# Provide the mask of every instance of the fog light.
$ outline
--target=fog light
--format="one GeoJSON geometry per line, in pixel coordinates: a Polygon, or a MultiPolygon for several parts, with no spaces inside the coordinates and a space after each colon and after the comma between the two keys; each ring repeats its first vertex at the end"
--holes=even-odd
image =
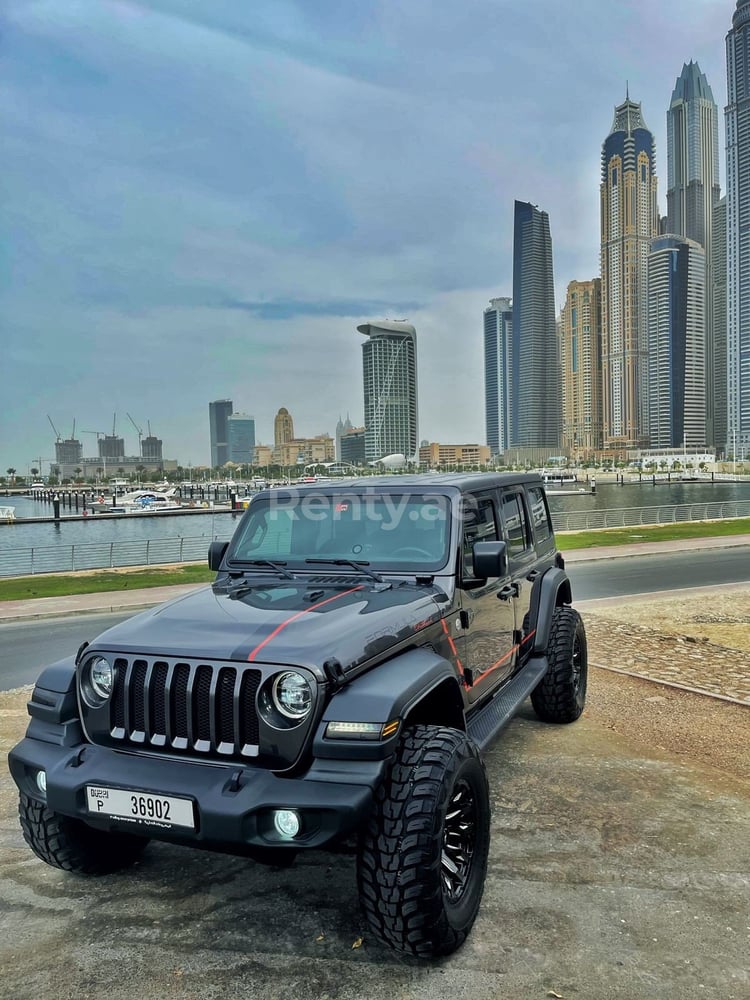
{"type": "Polygon", "coordinates": [[[40,770],[36,773],[35,778],[36,784],[39,790],[42,795],[46,796],[47,786],[47,779],[45,770],[40,770]]]}
{"type": "Polygon", "coordinates": [[[280,835],[287,839],[292,839],[297,836],[301,828],[301,820],[299,815],[296,811],[282,809],[274,811],[273,818],[275,828],[280,835]]]}

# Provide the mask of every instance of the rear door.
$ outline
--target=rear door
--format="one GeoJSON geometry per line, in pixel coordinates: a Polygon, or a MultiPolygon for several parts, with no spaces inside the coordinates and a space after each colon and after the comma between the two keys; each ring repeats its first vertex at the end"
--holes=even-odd
{"type": "Polygon", "coordinates": [[[531,523],[523,488],[519,486],[502,489],[500,496],[500,503],[503,534],[508,547],[509,565],[514,595],[507,600],[514,605],[516,628],[521,629],[524,617],[529,609],[533,582],[539,571],[531,523]]]}
{"type": "Polygon", "coordinates": [[[502,589],[510,583],[509,578],[501,579],[477,580],[473,574],[472,550],[475,542],[501,539],[497,496],[494,492],[466,496],[462,516],[462,544],[459,570],[461,606],[459,619],[455,623],[464,667],[472,681],[468,694],[470,702],[475,703],[488,693],[505,677],[512,672],[514,664],[514,601],[498,599],[502,589]]]}

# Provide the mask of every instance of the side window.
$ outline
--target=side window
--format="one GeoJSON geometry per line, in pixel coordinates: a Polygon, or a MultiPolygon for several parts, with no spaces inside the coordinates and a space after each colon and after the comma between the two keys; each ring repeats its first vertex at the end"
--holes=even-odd
{"type": "Polygon", "coordinates": [[[520,492],[516,491],[510,491],[502,493],[502,519],[510,557],[521,555],[529,546],[529,530],[525,510],[520,492]]]}
{"type": "Polygon", "coordinates": [[[550,537],[553,533],[547,505],[543,490],[539,487],[533,487],[528,490],[528,495],[531,513],[531,518],[534,530],[535,537],[540,541],[550,537]]]}
{"type": "Polygon", "coordinates": [[[487,497],[481,498],[466,497],[463,510],[463,528],[462,551],[463,579],[473,579],[473,546],[476,541],[498,540],[497,524],[494,507],[491,499],[487,497]]]}

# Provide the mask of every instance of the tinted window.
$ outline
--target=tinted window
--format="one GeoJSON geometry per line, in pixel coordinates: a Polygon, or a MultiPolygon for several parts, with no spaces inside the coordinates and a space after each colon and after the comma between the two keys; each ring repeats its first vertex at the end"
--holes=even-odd
{"type": "Polygon", "coordinates": [[[490,498],[482,498],[475,500],[469,496],[464,504],[463,517],[463,529],[462,550],[463,572],[464,579],[473,579],[473,546],[476,541],[498,540],[498,534],[494,507],[490,498]]]}
{"type": "Polygon", "coordinates": [[[514,555],[522,553],[528,546],[528,526],[525,511],[520,492],[503,492],[502,499],[502,518],[505,535],[508,544],[509,554],[514,555]]]}
{"type": "Polygon", "coordinates": [[[540,487],[533,487],[528,490],[528,494],[531,511],[531,518],[534,529],[535,536],[538,540],[542,540],[552,535],[552,528],[546,501],[543,491],[540,487]]]}

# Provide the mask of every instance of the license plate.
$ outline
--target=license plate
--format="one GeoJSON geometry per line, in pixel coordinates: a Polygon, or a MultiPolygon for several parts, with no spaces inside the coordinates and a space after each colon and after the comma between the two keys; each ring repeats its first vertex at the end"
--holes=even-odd
{"type": "Polygon", "coordinates": [[[96,786],[87,786],[87,801],[88,811],[93,814],[109,816],[141,826],[156,826],[164,828],[182,827],[194,830],[195,826],[193,804],[192,800],[131,790],[96,786]]]}

